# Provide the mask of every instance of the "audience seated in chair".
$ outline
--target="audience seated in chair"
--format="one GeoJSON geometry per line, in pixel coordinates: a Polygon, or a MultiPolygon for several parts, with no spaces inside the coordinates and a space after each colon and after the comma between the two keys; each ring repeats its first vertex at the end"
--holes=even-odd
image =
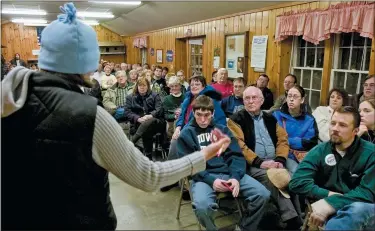
{"type": "Polygon", "coordinates": [[[361,121],[358,134],[357,135],[363,139],[373,143],[375,144],[375,100],[373,97],[372,99],[366,100],[361,103],[359,107],[360,117],[361,115],[361,121]]]}
{"type": "Polygon", "coordinates": [[[162,77],[162,67],[158,66],[156,66],[151,84],[152,85],[151,90],[155,93],[159,94],[162,100],[165,96],[169,95],[169,89],[166,82],[165,78],[162,77]]]}
{"type": "Polygon", "coordinates": [[[153,136],[161,131],[165,133],[166,124],[165,124],[161,100],[159,95],[150,91],[150,84],[147,79],[143,78],[139,78],[136,83],[133,92],[134,93],[126,97],[125,112],[125,117],[129,120],[131,124],[130,129],[130,133],[132,136],[132,142],[137,145],[137,142],[142,138],[144,152],[146,156],[151,157],[151,155],[154,160],[156,157],[152,156],[153,142],[153,136]]]}
{"type": "Polygon", "coordinates": [[[224,113],[220,105],[221,96],[219,92],[217,92],[212,86],[207,86],[205,78],[202,76],[194,76],[190,78],[190,90],[185,95],[184,101],[181,106],[181,112],[176,122],[176,128],[172,138],[168,159],[176,159],[178,158],[176,149],[176,145],[175,141],[179,136],[181,131],[188,123],[193,117],[192,104],[196,98],[201,95],[205,95],[213,99],[215,109],[214,120],[215,124],[226,125],[226,118],[224,113]]]}
{"type": "Polygon", "coordinates": [[[273,98],[273,94],[269,88],[267,87],[269,82],[269,77],[265,74],[261,74],[257,80],[256,85],[262,92],[264,100],[263,99],[263,104],[261,105],[261,109],[264,110],[268,110],[273,106],[274,102],[273,98]]]}
{"type": "Polygon", "coordinates": [[[163,101],[163,104],[164,118],[167,122],[167,130],[168,140],[170,140],[171,139],[175,129],[175,122],[181,112],[181,110],[180,106],[184,99],[184,96],[181,91],[182,87],[183,87],[180,82],[180,78],[176,76],[172,76],[168,81],[168,85],[170,89],[170,95],[166,96],[163,101]]]}
{"type": "Polygon", "coordinates": [[[237,142],[227,127],[215,123],[213,119],[214,109],[214,104],[212,99],[204,95],[197,97],[192,106],[192,109],[194,117],[182,131],[177,141],[177,149],[179,157],[198,150],[210,144],[214,138],[211,132],[217,127],[232,139],[230,146],[218,157],[214,158],[206,163],[206,170],[198,173],[192,176],[191,193],[192,193],[193,209],[200,223],[208,230],[217,230],[213,220],[213,213],[218,207],[216,200],[216,196],[218,192],[226,192],[231,193],[235,197],[239,196],[244,198],[246,205],[246,212],[239,225],[240,230],[256,230],[264,211],[264,207],[269,198],[269,191],[260,183],[246,174],[246,162],[242,154],[237,142]],[[231,189],[226,188],[222,183],[228,183],[231,189]]]}
{"type": "Polygon", "coordinates": [[[105,74],[101,76],[101,86],[104,91],[113,86],[117,81],[115,76],[111,74],[111,70],[112,70],[109,64],[105,66],[104,69],[105,74]]]}
{"type": "MultiPolygon", "coordinates": [[[[283,196],[275,186],[270,183],[267,174],[267,169],[278,168],[294,168],[295,162],[288,158],[289,147],[288,144],[288,136],[284,128],[278,124],[276,119],[269,113],[261,111],[261,106],[264,100],[261,90],[253,86],[249,86],[243,93],[244,103],[245,109],[233,114],[228,121],[228,126],[236,138],[248,164],[248,170],[247,174],[256,179],[270,190],[272,201],[277,205],[272,208],[279,208],[281,215],[281,221],[287,224],[289,228],[299,228],[302,224],[302,220],[296,210],[290,198],[283,196]]],[[[275,226],[272,228],[279,228],[276,220],[275,226]]]]}
{"type": "MultiPolygon", "coordinates": [[[[287,74],[287,75],[284,79],[284,84],[285,94],[281,95],[276,99],[274,104],[270,109],[271,113],[272,112],[276,110],[281,109],[282,105],[286,102],[288,91],[290,89],[295,85],[297,85],[297,78],[295,75],[291,74],[287,74]]],[[[311,114],[312,113],[312,109],[311,108],[308,104],[308,102],[304,102],[303,106],[305,107],[305,111],[306,111],[311,114]]]]}
{"type": "Polygon", "coordinates": [[[130,138],[130,131],[129,133],[130,126],[124,112],[125,112],[126,96],[133,94],[134,84],[128,83],[127,79],[127,75],[125,71],[117,71],[115,75],[116,77],[117,83],[115,84],[107,90],[104,96],[103,103],[105,109],[115,118],[122,128],[127,137],[130,138]]]}
{"type": "Polygon", "coordinates": [[[363,92],[352,96],[351,101],[351,106],[358,109],[361,102],[362,102],[367,99],[370,99],[375,97],[375,76],[374,74],[366,77],[364,82],[363,85],[363,92]]]}
{"type": "Polygon", "coordinates": [[[226,116],[226,117],[230,117],[231,115],[244,108],[243,97],[243,92],[245,88],[245,80],[242,76],[233,80],[233,95],[231,95],[225,98],[221,101],[221,106],[226,116]]]}
{"type": "Polygon", "coordinates": [[[347,106],[349,102],[349,98],[348,94],[345,90],[334,88],[332,89],[331,89],[328,95],[327,102],[327,106],[320,106],[315,109],[312,115],[313,115],[316,121],[319,133],[319,140],[323,142],[329,141],[330,139],[329,132],[329,128],[331,120],[332,115],[334,111],[335,110],[343,106],[347,106]]]}
{"type": "Polygon", "coordinates": [[[324,142],[313,148],[300,164],[289,185],[290,190],[300,195],[306,196],[316,201],[312,206],[312,212],[309,219],[310,225],[321,227],[325,226],[325,230],[375,230],[375,224],[375,145],[360,138],[356,135],[359,129],[360,123],[360,116],[357,109],[352,107],[345,107],[337,110],[333,114],[330,126],[330,142],[324,142]]]}
{"type": "Polygon", "coordinates": [[[281,126],[287,131],[288,135],[288,140],[290,148],[289,154],[289,158],[294,160],[290,162],[289,170],[293,174],[298,165],[296,164],[302,160],[306,153],[318,143],[318,131],[314,117],[305,111],[305,107],[301,106],[304,101],[305,93],[304,89],[298,85],[294,85],[288,92],[287,98],[287,102],[283,105],[281,109],[273,112],[274,117],[276,118],[280,126],[281,126]]]}
{"type": "Polygon", "coordinates": [[[217,82],[216,83],[212,83],[211,86],[217,91],[221,93],[223,99],[224,98],[225,98],[232,95],[233,91],[233,84],[228,79],[228,72],[225,68],[221,68],[217,71],[216,78],[217,82]]]}

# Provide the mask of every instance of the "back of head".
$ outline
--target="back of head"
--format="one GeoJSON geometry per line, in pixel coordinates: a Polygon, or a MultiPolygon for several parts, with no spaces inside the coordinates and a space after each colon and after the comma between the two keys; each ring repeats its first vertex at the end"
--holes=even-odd
{"type": "Polygon", "coordinates": [[[76,9],[73,3],[66,3],[63,7],[59,7],[63,13],[58,16],[58,19],[49,24],[42,32],[40,55],[38,61],[39,66],[41,69],[55,72],[71,74],[85,74],[96,71],[100,56],[96,32],[92,27],[76,19],[76,9]]]}

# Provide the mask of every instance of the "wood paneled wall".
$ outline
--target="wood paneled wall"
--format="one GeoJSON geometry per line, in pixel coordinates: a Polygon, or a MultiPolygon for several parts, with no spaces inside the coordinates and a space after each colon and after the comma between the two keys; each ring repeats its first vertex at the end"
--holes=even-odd
{"type": "MultiPolygon", "coordinates": [[[[283,3],[279,5],[262,9],[245,12],[237,14],[189,24],[153,31],[136,35],[137,36],[144,35],[148,36],[148,48],[163,49],[164,58],[162,66],[168,66],[173,73],[187,64],[181,63],[175,56],[172,63],[166,63],[165,54],[167,50],[173,50],[175,55],[180,46],[178,42],[176,43],[176,39],[180,38],[184,38],[184,34],[187,29],[192,29],[192,36],[205,36],[205,43],[204,56],[207,57],[204,64],[205,68],[204,74],[209,82],[213,69],[213,52],[216,47],[220,47],[220,66],[225,67],[225,58],[224,54],[225,46],[225,34],[242,33],[249,31],[249,46],[251,50],[252,40],[254,35],[268,35],[267,53],[265,73],[270,77],[269,87],[274,93],[279,94],[283,91],[283,83],[284,77],[289,71],[292,42],[291,38],[279,43],[275,43],[276,17],[284,12],[309,8],[314,9],[320,8],[325,9],[331,4],[336,4],[341,2],[339,1],[316,2],[305,2],[283,3]]],[[[128,52],[127,62],[133,63],[137,63],[141,61],[139,49],[133,48],[129,49],[132,45],[133,40],[132,37],[126,37],[125,42],[128,48],[128,52]]],[[[254,72],[253,68],[250,68],[250,57],[247,66],[248,64],[248,83],[254,83],[260,73],[254,72]]],[[[330,65],[329,57],[332,53],[330,43],[332,41],[326,41],[325,59],[325,66],[330,65]]],[[[151,56],[149,50],[147,60],[149,64],[156,64],[156,56],[151,56]]],[[[322,92],[323,96],[328,91],[329,81],[323,81],[322,92]]],[[[329,79],[329,72],[325,72],[323,78],[325,80],[329,79]]],[[[373,44],[371,63],[375,62],[373,44]]],[[[370,72],[374,73],[374,69],[372,66],[370,72]]],[[[325,99],[322,95],[322,104],[325,99]]]]}
{"type": "MultiPolygon", "coordinates": [[[[37,56],[32,55],[32,50],[36,50],[40,49],[37,40],[37,35],[36,28],[28,26],[23,26],[23,24],[7,23],[1,25],[1,43],[7,47],[2,49],[2,53],[7,61],[13,59],[15,54],[19,53],[22,59],[26,61],[29,59],[37,59],[37,56]]],[[[98,41],[102,42],[109,41],[123,41],[124,38],[108,29],[102,26],[98,25],[93,27],[97,33],[98,41]]],[[[104,55],[100,58],[117,63],[120,63],[125,61],[124,55],[104,55]]]]}

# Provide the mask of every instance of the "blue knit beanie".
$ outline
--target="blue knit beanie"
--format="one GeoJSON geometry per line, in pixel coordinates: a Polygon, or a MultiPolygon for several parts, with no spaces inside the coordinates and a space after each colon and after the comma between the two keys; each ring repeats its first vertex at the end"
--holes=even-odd
{"type": "Polygon", "coordinates": [[[51,23],[43,30],[41,38],[41,46],[38,64],[41,69],[62,73],[73,74],[86,74],[90,72],[94,72],[98,67],[100,55],[96,32],[95,32],[93,28],[76,19],[76,9],[73,3],[68,3],[63,6],[65,7],[59,7],[64,14],[60,14],[57,19],[51,23]]]}

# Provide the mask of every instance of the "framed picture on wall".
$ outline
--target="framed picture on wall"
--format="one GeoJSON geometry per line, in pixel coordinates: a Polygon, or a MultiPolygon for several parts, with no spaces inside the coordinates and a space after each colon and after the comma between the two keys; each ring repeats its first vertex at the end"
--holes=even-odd
{"type": "Polygon", "coordinates": [[[249,32],[245,32],[243,33],[239,33],[225,34],[225,61],[226,67],[228,71],[228,77],[233,78],[244,77],[247,81],[247,69],[248,63],[249,41],[249,32]]]}
{"type": "Polygon", "coordinates": [[[163,63],[163,50],[161,49],[157,49],[156,52],[156,63],[163,63]]]}

